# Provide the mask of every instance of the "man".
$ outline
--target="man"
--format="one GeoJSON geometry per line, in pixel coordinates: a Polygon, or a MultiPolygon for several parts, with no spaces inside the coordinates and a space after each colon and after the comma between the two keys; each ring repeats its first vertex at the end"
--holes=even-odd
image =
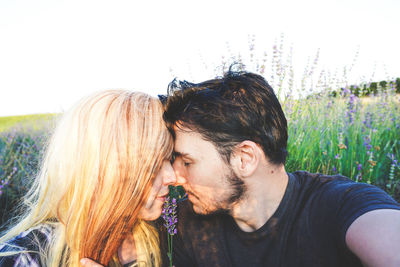
{"type": "Polygon", "coordinates": [[[356,183],[342,176],[326,176],[304,172],[286,173],[284,166],[286,157],[287,135],[286,119],[273,90],[261,76],[249,73],[229,72],[222,78],[196,84],[175,81],[170,86],[164,118],[174,135],[176,160],[173,165],[178,183],[185,188],[190,202],[179,206],[178,235],[173,238],[173,261],[175,266],[367,266],[400,266],[400,205],[384,192],[376,187],[361,183],[356,183]]]}
{"type": "MultiPolygon", "coordinates": [[[[193,84],[186,82],[172,82],[166,104],[164,118],[175,138],[175,160],[173,165],[178,183],[187,191],[190,202],[183,202],[178,208],[178,234],[173,237],[173,263],[175,267],[206,266],[364,266],[400,266],[400,205],[384,192],[376,187],[361,183],[356,183],[342,176],[328,176],[301,172],[286,173],[284,166],[287,153],[287,123],[279,103],[272,89],[261,76],[249,73],[228,72],[223,78],[193,84]]],[[[162,242],[161,252],[167,252],[166,243],[162,242]]],[[[168,260],[165,254],[163,261],[167,267],[168,260]]],[[[161,238],[167,236],[162,232],[161,238]]],[[[88,264],[84,266],[99,266],[88,264]]]]}

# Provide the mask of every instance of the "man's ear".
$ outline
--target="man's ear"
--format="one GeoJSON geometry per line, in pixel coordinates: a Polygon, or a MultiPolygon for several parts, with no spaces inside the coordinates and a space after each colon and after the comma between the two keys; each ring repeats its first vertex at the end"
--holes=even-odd
{"type": "Polygon", "coordinates": [[[255,143],[252,141],[246,140],[236,145],[231,158],[231,165],[235,172],[241,177],[247,177],[252,175],[257,169],[261,159],[262,153],[262,149],[255,143]]]}

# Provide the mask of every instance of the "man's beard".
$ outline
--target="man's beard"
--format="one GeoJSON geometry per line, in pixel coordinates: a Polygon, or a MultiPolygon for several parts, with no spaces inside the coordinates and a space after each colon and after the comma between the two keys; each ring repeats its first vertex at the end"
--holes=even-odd
{"type": "Polygon", "coordinates": [[[231,190],[233,191],[228,201],[230,205],[236,202],[239,202],[243,197],[245,193],[246,189],[246,187],[242,179],[239,178],[231,168],[230,169],[230,175],[226,177],[230,185],[231,190]]]}
{"type": "Polygon", "coordinates": [[[246,187],[242,179],[239,178],[230,167],[229,170],[229,174],[224,178],[228,181],[229,185],[230,196],[220,204],[219,202],[215,209],[210,211],[209,210],[203,215],[207,215],[224,214],[229,215],[231,211],[231,208],[234,203],[238,203],[244,196],[246,191],[246,187]]]}

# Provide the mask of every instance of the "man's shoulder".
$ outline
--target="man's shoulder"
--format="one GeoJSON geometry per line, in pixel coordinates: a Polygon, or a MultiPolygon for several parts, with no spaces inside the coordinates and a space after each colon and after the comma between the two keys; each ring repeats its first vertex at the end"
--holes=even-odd
{"type": "Polygon", "coordinates": [[[346,177],[339,175],[334,176],[311,173],[303,171],[292,172],[295,188],[294,193],[295,197],[292,202],[293,206],[306,211],[303,213],[307,221],[313,223],[313,229],[324,231],[328,228],[334,234],[342,246],[345,247],[345,234],[350,225],[359,217],[364,214],[371,211],[385,209],[400,210],[400,204],[395,201],[391,196],[381,189],[373,185],[365,183],[353,181],[346,177]]]}
{"type": "Polygon", "coordinates": [[[295,193],[298,199],[312,201],[318,207],[324,207],[324,204],[328,205],[332,208],[336,207],[336,208],[340,209],[345,207],[365,210],[385,208],[391,207],[397,209],[400,205],[391,196],[381,189],[376,186],[365,183],[352,181],[352,180],[344,176],[339,175],[329,176],[331,175],[316,174],[303,171],[298,171],[293,173],[295,188],[295,193]]]}
{"type": "Polygon", "coordinates": [[[369,184],[360,182],[356,182],[352,180],[347,177],[340,175],[326,175],[318,173],[312,173],[305,171],[297,171],[292,173],[298,190],[300,189],[310,191],[308,192],[323,193],[324,195],[328,194],[328,196],[332,194],[337,197],[339,193],[339,195],[352,193],[360,191],[374,191],[379,192],[385,194],[384,191],[377,187],[369,184]]]}
{"type": "Polygon", "coordinates": [[[303,171],[293,172],[298,194],[303,199],[311,199],[314,204],[313,207],[321,207],[322,210],[329,206],[331,211],[335,210],[338,214],[347,215],[344,217],[354,219],[362,214],[375,209],[400,209],[400,204],[395,201],[391,196],[381,189],[376,186],[365,183],[352,181],[351,179],[340,175],[328,176],[330,175],[315,174],[303,171]]]}
{"type": "Polygon", "coordinates": [[[340,175],[327,175],[319,173],[309,173],[311,172],[300,170],[302,171],[296,171],[292,173],[297,181],[303,183],[315,182],[320,183],[325,183],[332,182],[341,184],[346,183],[350,184],[355,183],[357,183],[347,177],[340,175]]]}

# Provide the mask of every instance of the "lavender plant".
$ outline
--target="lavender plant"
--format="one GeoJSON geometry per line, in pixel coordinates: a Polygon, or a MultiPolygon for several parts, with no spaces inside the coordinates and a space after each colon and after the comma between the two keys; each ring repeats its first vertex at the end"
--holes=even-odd
{"type": "Polygon", "coordinates": [[[0,207],[1,213],[0,220],[0,227],[15,214],[17,208],[21,203],[21,197],[27,192],[34,177],[38,169],[44,146],[47,140],[49,127],[37,129],[28,127],[12,127],[0,133],[0,207]]]}
{"type": "Polygon", "coordinates": [[[289,157],[286,165],[288,172],[300,169],[328,174],[342,174],[356,181],[374,184],[389,192],[396,200],[400,201],[400,190],[399,186],[400,172],[398,168],[393,166],[394,159],[398,159],[400,155],[400,144],[399,140],[400,134],[399,115],[400,102],[393,89],[368,97],[358,97],[350,93],[335,97],[327,95],[316,101],[312,98],[295,100],[289,111],[283,106],[288,119],[289,129],[289,138],[288,145],[289,157]]]}
{"type": "Polygon", "coordinates": [[[166,199],[163,206],[162,215],[161,215],[164,220],[164,226],[167,230],[168,252],[167,254],[169,259],[169,266],[173,266],[173,237],[177,232],[177,221],[178,223],[177,214],[177,204],[183,201],[187,200],[187,194],[181,186],[169,186],[169,195],[166,199]]]}
{"type": "Polygon", "coordinates": [[[164,206],[162,212],[162,217],[164,220],[164,226],[167,230],[168,250],[167,254],[169,259],[169,266],[172,267],[173,265],[173,236],[178,233],[177,232],[176,224],[178,220],[177,219],[177,215],[176,210],[177,206],[177,202],[175,198],[172,198],[170,202],[170,198],[169,196],[165,199],[164,206]]]}

